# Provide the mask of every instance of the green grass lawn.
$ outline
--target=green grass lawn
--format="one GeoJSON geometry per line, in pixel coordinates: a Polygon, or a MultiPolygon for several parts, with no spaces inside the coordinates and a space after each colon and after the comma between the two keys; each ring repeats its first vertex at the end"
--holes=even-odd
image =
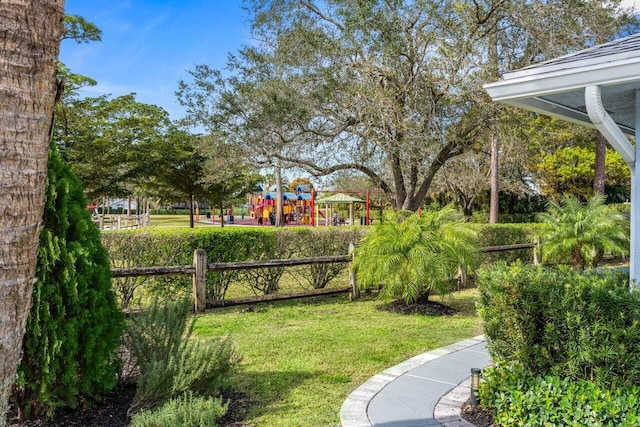
{"type": "Polygon", "coordinates": [[[254,305],[250,309],[244,306],[213,310],[197,318],[195,329],[198,336],[230,335],[242,356],[241,389],[248,392],[252,401],[251,409],[245,420],[252,427],[299,426],[320,427],[338,425],[340,407],[348,394],[375,374],[413,356],[481,333],[480,323],[475,310],[476,290],[467,290],[456,294],[443,302],[460,310],[458,315],[447,317],[396,314],[380,309],[382,302],[368,295],[353,303],[344,295],[314,299],[254,305]]]}
{"type": "MultiPolygon", "coordinates": [[[[150,220],[150,228],[169,227],[189,227],[189,215],[151,215],[150,220]]],[[[196,223],[196,227],[212,227],[211,224],[196,223]]],[[[201,219],[205,217],[202,215],[201,219]]]]}

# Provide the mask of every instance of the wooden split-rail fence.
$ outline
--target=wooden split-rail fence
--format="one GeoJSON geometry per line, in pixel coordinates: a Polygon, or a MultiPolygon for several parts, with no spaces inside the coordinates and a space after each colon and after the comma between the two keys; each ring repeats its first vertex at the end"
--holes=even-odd
{"type": "MultiPolygon", "coordinates": [[[[243,270],[273,267],[282,267],[329,263],[347,263],[353,261],[354,244],[350,244],[348,255],[325,256],[309,258],[230,262],[222,263],[207,263],[206,251],[202,249],[195,249],[193,257],[193,265],[185,266],[165,266],[122,268],[112,269],[112,277],[156,276],[182,274],[192,275],[193,281],[193,287],[194,307],[196,312],[204,312],[206,308],[210,308],[260,302],[300,298],[349,292],[351,299],[359,298],[360,291],[357,285],[355,273],[351,269],[349,286],[334,288],[328,288],[296,293],[263,295],[256,297],[238,298],[230,300],[206,301],[206,276],[207,272],[243,270]]],[[[487,247],[481,248],[481,251],[486,253],[528,249],[534,249],[534,263],[538,264],[538,256],[537,245],[533,243],[487,247]]]]}

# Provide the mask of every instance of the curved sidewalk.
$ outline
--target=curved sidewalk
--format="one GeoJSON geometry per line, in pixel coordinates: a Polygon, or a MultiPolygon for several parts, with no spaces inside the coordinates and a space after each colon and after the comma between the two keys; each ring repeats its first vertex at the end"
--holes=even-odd
{"type": "Polygon", "coordinates": [[[377,374],[351,393],[341,407],[341,427],[414,427],[435,426],[452,427],[473,426],[460,417],[460,407],[469,398],[470,392],[469,378],[471,368],[483,368],[492,362],[486,347],[484,336],[478,336],[419,355],[377,374]]]}

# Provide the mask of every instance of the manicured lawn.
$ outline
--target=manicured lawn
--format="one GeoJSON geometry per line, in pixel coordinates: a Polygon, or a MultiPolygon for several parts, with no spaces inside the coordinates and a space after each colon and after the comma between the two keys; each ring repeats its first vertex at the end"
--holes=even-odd
{"type": "MultiPolygon", "coordinates": [[[[151,215],[150,222],[150,228],[167,227],[189,227],[189,215],[151,215]]],[[[209,224],[197,223],[196,226],[199,227],[210,227],[213,225],[209,224]]]]}
{"type": "Polygon", "coordinates": [[[213,310],[197,319],[195,331],[199,336],[230,335],[243,357],[242,365],[241,388],[248,391],[253,402],[251,411],[245,420],[252,426],[302,426],[338,426],[341,404],[349,393],[375,374],[413,356],[481,333],[481,326],[475,310],[476,290],[466,290],[443,302],[460,310],[458,315],[447,317],[436,317],[398,314],[379,309],[383,303],[369,295],[351,303],[346,295],[311,300],[304,300],[213,310]]]}

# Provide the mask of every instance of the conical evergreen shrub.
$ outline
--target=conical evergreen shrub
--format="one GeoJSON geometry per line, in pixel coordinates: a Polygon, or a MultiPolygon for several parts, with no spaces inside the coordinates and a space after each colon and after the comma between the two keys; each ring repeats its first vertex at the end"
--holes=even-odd
{"type": "Polygon", "coordinates": [[[80,181],[60,157],[56,147],[52,144],[49,157],[44,226],[40,237],[39,252],[32,306],[23,343],[23,356],[16,383],[19,393],[21,410],[25,416],[45,415],[52,416],[57,408],[63,406],[75,407],[81,399],[93,399],[116,384],[119,362],[116,352],[125,322],[112,291],[108,254],[100,242],[99,232],[92,222],[80,181]]]}

